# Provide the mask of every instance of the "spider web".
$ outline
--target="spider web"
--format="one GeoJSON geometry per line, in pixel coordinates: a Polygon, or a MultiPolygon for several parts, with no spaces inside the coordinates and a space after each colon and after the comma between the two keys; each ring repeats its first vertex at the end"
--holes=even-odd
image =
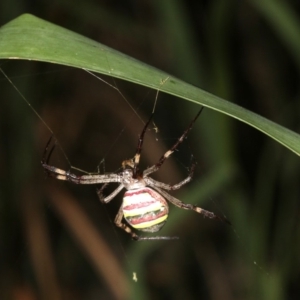
{"type": "MultiPolygon", "coordinates": [[[[157,158],[177,139],[179,134],[184,127],[171,121],[161,125],[160,120],[170,113],[160,98],[162,94],[157,97],[157,92],[142,88],[138,91],[133,90],[133,85],[113,80],[104,76],[94,78],[89,74],[81,70],[72,70],[72,76],[69,68],[54,69],[46,73],[44,71],[33,73],[33,76],[44,77],[46,82],[50,82],[49,77],[65,74],[64,83],[67,87],[53,85],[55,93],[49,96],[44,90],[42,93],[46,99],[44,108],[37,102],[33,104],[26,99],[33,99],[35,95],[24,96],[22,88],[22,81],[31,79],[28,75],[18,76],[8,75],[19,92],[30,108],[39,118],[36,132],[38,148],[35,160],[39,161],[49,135],[53,134],[59,142],[51,160],[65,168],[71,168],[78,171],[88,170],[87,173],[96,172],[104,173],[119,170],[122,160],[132,158],[135,152],[137,137],[152,111],[156,109],[157,118],[146,135],[145,145],[142,154],[142,161],[146,162],[146,166],[156,162],[157,158]],[[76,86],[80,80],[86,85],[84,90],[80,89],[70,92],[69,87],[76,86]],[[178,133],[169,132],[165,133],[170,126],[166,126],[167,123],[173,127],[178,127],[178,133]],[[164,142],[169,146],[161,146],[162,143],[157,143],[158,139],[164,142]],[[128,97],[127,94],[134,93],[133,97],[128,97]],[[64,96],[55,98],[59,93],[64,96]],[[112,111],[118,116],[114,118],[112,111]],[[157,129],[162,132],[157,134],[157,129]],[[74,75],[75,81],[71,80],[74,75]],[[62,102],[62,98],[67,98],[62,102]],[[85,160],[89,157],[90,161],[85,160]]],[[[114,214],[108,214],[106,205],[99,205],[94,188],[73,187],[77,194],[86,200],[84,206],[94,209],[98,206],[95,214],[90,217],[108,240],[117,240],[121,251],[117,256],[125,257],[130,269],[135,272],[135,268],[131,263],[123,242],[127,236],[114,227],[113,220],[114,214]],[[96,214],[99,219],[105,219],[100,223],[96,219],[96,214]],[[100,210],[105,212],[106,216],[99,214],[100,210]],[[90,199],[94,199],[93,204],[89,205],[90,199]],[[111,221],[107,227],[107,219],[111,221]],[[105,233],[113,231],[113,235],[105,233]]],[[[172,160],[184,170],[188,169],[191,155],[193,151],[193,144],[185,143],[184,149],[172,156],[171,160],[166,162],[166,166],[158,173],[158,180],[172,182],[179,181],[178,172],[172,160]],[[187,158],[177,155],[187,153],[187,158]]],[[[121,201],[114,201],[112,210],[116,212],[121,201]]],[[[204,183],[196,177],[192,180],[200,186],[204,183]]],[[[57,198],[63,201],[62,194],[56,194],[57,198]]],[[[260,270],[265,273],[267,272],[253,261],[260,270]]],[[[171,211],[170,218],[175,218],[175,212],[171,211]]],[[[217,202],[215,207],[223,214],[217,202]]],[[[235,235],[240,239],[239,235],[234,227],[235,235]]],[[[109,251],[105,251],[107,257],[109,257],[109,251]]],[[[201,170],[206,167],[201,164],[201,170]]],[[[211,202],[215,202],[211,197],[211,202]]]]}
{"type": "MultiPolygon", "coordinates": [[[[138,135],[143,127],[144,122],[160,103],[157,91],[152,91],[141,89],[136,101],[131,100],[132,106],[120,90],[132,90],[132,88],[121,82],[112,81],[111,83],[107,82],[110,78],[97,77],[94,81],[98,87],[101,82],[101,94],[94,92],[86,97],[85,103],[90,104],[90,109],[84,108],[79,104],[84,95],[74,92],[69,93],[68,88],[53,83],[52,87],[54,91],[50,95],[44,90],[37,90],[33,95],[25,96],[23,89],[23,83],[33,82],[37,76],[46,86],[53,78],[62,76],[67,86],[77,85],[72,82],[69,68],[52,68],[48,71],[30,71],[24,75],[6,75],[13,62],[1,65],[1,69],[6,81],[15,89],[14,93],[25,101],[27,107],[34,112],[38,119],[33,118],[33,122],[37,123],[35,135],[38,148],[34,157],[38,157],[37,162],[41,159],[41,154],[49,137],[53,134],[57,142],[57,148],[51,158],[56,164],[79,171],[90,170],[103,173],[118,170],[121,161],[127,158],[132,158],[135,152],[138,135]],[[87,127],[92,129],[92,136],[86,142],[80,142],[86,147],[79,147],[76,155],[70,154],[78,136],[87,135],[84,123],[87,119],[92,124],[87,127]],[[123,120],[118,122],[114,120],[108,123],[102,120],[102,116],[109,113],[109,107],[119,106],[118,114],[123,120]],[[85,157],[92,157],[90,165],[82,167],[82,161],[76,162],[78,156],[85,157]],[[30,99],[42,97],[46,99],[44,106],[38,102],[30,99]],[[126,131],[133,132],[129,143],[126,131]],[[95,122],[100,120],[101,126],[94,127],[95,122]],[[108,129],[109,133],[101,134],[102,129],[108,129]],[[105,111],[101,114],[97,113],[102,106],[105,111]],[[118,97],[112,100],[111,91],[118,97]],[[124,144],[129,146],[124,149],[119,146],[124,144]],[[119,158],[113,155],[112,152],[117,152],[119,158]],[[83,117],[87,115],[92,112],[92,117],[83,117]],[[61,102],[61,98],[66,98],[65,102],[61,102]],[[150,113],[141,113],[141,109],[150,113]],[[105,99],[99,103],[99,98],[105,99]],[[2,70],[6,66],[8,70],[2,70]],[[68,110],[66,106],[72,106],[68,110]]],[[[157,125],[153,122],[150,129],[146,134],[145,146],[142,154],[143,158],[154,157],[152,164],[168,149],[158,142],[159,137],[157,125]]],[[[128,257],[120,238],[121,233],[114,227],[112,214],[110,215],[111,227],[114,233],[114,237],[118,240],[122,250],[121,256],[125,256],[128,264],[128,257]]],[[[79,70],[72,70],[75,80],[82,80],[83,76],[86,85],[94,79],[91,75],[79,70]]],[[[168,166],[161,172],[161,180],[168,173],[173,175],[169,181],[178,181],[176,168],[167,162],[168,166]]],[[[96,199],[95,190],[92,186],[89,193],[92,198],[96,199]]],[[[98,203],[96,198],[97,205],[107,214],[107,207],[98,203]]],[[[93,90],[93,86],[87,86],[86,89],[87,93],[93,90]]],[[[188,164],[183,164],[180,160],[176,159],[175,163],[180,162],[186,169],[188,164]]],[[[171,144],[177,139],[179,135],[175,135],[171,140],[171,144]]],[[[104,232],[109,229],[101,224],[104,232]]],[[[82,193],[75,187],[77,193],[82,193]]],[[[121,204],[116,202],[115,207],[121,204]]],[[[28,139],[33,139],[26,134],[28,139]]],[[[87,189],[83,189],[86,194],[87,189]]],[[[39,172],[39,176],[43,173],[39,172]]],[[[89,173],[90,171],[83,171],[89,173]]]]}
{"type": "MultiPolygon", "coordinates": [[[[57,156],[59,152],[63,155],[56,159],[62,164],[66,164],[66,168],[69,168],[89,173],[102,171],[103,172],[107,171],[111,172],[119,169],[121,161],[125,159],[130,158],[134,155],[137,138],[144,123],[143,120],[147,120],[150,114],[141,116],[140,111],[141,107],[145,106],[147,111],[152,112],[155,110],[158,97],[158,91],[152,92],[143,90],[137,98],[136,102],[132,101],[135,109],[129,102],[118,87],[117,82],[113,79],[111,83],[106,81],[112,78],[104,79],[96,76],[96,85],[99,85],[99,81],[103,83],[100,89],[102,92],[100,97],[96,92],[89,96],[88,104],[90,104],[89,108],[83,107],[80,103],[85,96],[75,93],[68,93],[67,88],[58,87],[54,86],[55,92],[63,95],[63,98],[67,98],[65,106],[60,101],[62,97],[57,96],[58,100],[51,101],[56,95],[47,95],[43,96],[46,100],[45,109],[39,112],[34,108],[21,91],[8,77],[6,78],[25,102],[36,115],[40,121],[38,124],[40,147],[42,149],[46,143],[49,133],[54,136],[56,142],[56,146],[60,151],[54,151],[53,157],[57,156]],[[118,110],[114,111],[122,121],[117,123],[114,119],[108,123],[102,117],[106,115],[110,118],[110,110],[118,105],[118,110]],[[115,148],[121,149],[120,145],[129,145],[128,139],[125,135],[125,131],[131,131],[131,145],[122,149],[117,157],[111,155],[115,148]],[[82,163],[77,163],[77,157],[92,157],[89,167],[84,167],[82,163]],[[74,145],[76,140],[79,140],[78,144],[84,145],[78,150],[82,155],[69,155],[74,145]],[[111,90],[113,90],[117,100],[112,100],[111,90]],[[90,122],[89,127],[85,128],[84,122],[90,122]],[[90,136],[89,140],[79,139],[83,136],[84,137],[90,136]],[[103,93],[103,84],[108,88],[103,93]],[[106,170],[106,164],[113,167],[106,170]],[[95,163],[95,159],[99,159],[101,157],[100,161],[95,163]],[[54,105],[50,106],[50,102],[54,102],[54,105]],[[47,115],[45,111],[51,111],[47,115]],[[101,134],[105,130],[109,132],[101,134]],[[148,98],[153,98],[150,102],[148,98]],[[102,109],[104,112],[99,114],[102,109]],[[98,102],[101,97],[101,103],[98,102]],[[65,108],[66,105],[71,108],[65,108]],[[89,131],[89,135],[85,134],[89,131]],[[124,104],[123,107],[119,104],[124,104]]],[[[166,147],[161,147],[159,143],[153,142],[147,148],[147,140],[151,140],[158,141],[158,128],[154,122],[147,135],[153,135],[146,139],[145,146],[143,150],[143,157],[154,157],[152,164],[166,149],[166,147]]],[[[68,82],[70,69],[64,68],[63,70],[54,68],[49,71],[37,72],[29,76],[27,75],[9,76],[15,81],[23,82],[25,78],[36,76],[42,77],[57,76],[57,72],[67,74],[67,85],[73,84],[68,82]]],[[[76,78],[82,78],[85,72],[73,70],[76,78]]],[[[176,170],[173,168],[167,173],[176,174],[176,170]]],[[[85,91],[91,91],[94,87],[87,87],[85,91]]],[[[85,83],[92,80],[89,74],[85,83]]],[[[171,138],[175,141],[178,136],[178,134],[171,138]]],[[[162,169],[162,179],[166,174],[162,169]]],[[[175,176],[174,180],[179,180],[175,176]]],[[[188,164],[184,166],[187,168],[188,164]]]]}

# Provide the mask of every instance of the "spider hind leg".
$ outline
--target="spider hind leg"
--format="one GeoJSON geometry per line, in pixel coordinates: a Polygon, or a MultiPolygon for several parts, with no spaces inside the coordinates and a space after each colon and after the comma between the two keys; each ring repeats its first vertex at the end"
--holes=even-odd
{"type": "Polygon", "coordinates": [[[161,189],[162,188],[155,187],[156,192],[157,191],[166,199],[171,203],[176,206],[182,209],[188,210],[192,210],[198,213],[203,215],[203,216],[208,218],[217,220],[225,223],[229,225],[232,225],[230,221],[224,216],[224,217],[218,215],[212,212],[205,210],[198,206],[196,206],[192,204],[188,204],[183,202],[167,193],[167,192],[161,189]]]}
{"type": "Polygon", "coordinates": [[[123,210],[122,205],[118,212],[114,221],[116,226],[122,229],[131,236],[131,238],[135,241],[157,240],[170,240],[179,239],[178,237],[174,236],[175,237],[161,236],[157,236],[141,237],[136,234],[128,225],[123,222],[122,222],[124,214],[123,215],[123,210]]]}

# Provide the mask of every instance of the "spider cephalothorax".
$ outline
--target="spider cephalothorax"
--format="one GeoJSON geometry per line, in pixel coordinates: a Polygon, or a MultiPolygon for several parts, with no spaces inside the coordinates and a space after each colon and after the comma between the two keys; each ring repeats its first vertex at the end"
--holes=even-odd
{"type": "Polygon", "coordinates": [[[49,151],[51,139],[47,143],[42,161],[42,166],[49,175],[60,180],[66,180],[78,184],[103,184],[101,188],[96,191],[101,202],[106,203],[110,202],[124,187],[127,190],[124,195],[123,202],[115,219],[115,224],[127,232],[135,240],[171,239],[173,238],[160,236],[152,237],[139,237],[130,227],[147,232],[156,232],[160,230],[167,220],[169,210],[167,201],[182,209],[192,210],[205,216],[212,219],[217,219],[229,223],[226,219],[218,216],[213,213],[191,204],[186,204],[174,197],[170,195],[167,191],[177,190],[192,179],[196,164],[193,162],[190,168],[189,175],[182,181],[174,185],[170,185],[153,179],[149,175],[159,170],[165,161],[183,141],[199,116],[203,108],[201,108],[194,119],[190,123],[188,127],[176,142],[159,160],[156,164],[141,172],[138,168],[145,133],[152,118],[152,115],[145,125],[142,132],[139,137],[136,153],[133,159],[122,161],[123,170],[119,173],[103,174],[91,174],[78,176],[70,172],[55,167],[48,164],[48,162],[54,147],[49,151]],[[118,183],[119,185],[112,193],[104,198],[103,192],[105,188],[110,183],[118,183]],[[128,225],[122,221],[124,217],[128,225]]]}

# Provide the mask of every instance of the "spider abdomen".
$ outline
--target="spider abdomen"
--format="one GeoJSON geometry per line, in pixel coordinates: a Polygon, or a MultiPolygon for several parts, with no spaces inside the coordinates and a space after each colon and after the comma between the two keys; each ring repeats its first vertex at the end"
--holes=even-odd
{"type": "Polygon", "coordinates": [[[126,191],[123,200],[123,211],[125,220],[134,228],[142,231],[151,232],[156,232],[160,230],[165,223],[167,219],[169,210],[167,202],[160,194],[152,189],[147,187],[131,190],[126,191]]]}

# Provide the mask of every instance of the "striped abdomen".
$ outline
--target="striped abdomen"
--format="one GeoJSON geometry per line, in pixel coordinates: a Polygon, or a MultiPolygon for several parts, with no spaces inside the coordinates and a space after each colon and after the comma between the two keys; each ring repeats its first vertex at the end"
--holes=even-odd
{"type": "Polygon", "coordinates": [[[125,193],[123,200],[123,211],[125,220],[134,228],[142,231],[153,232],[159,231],[166,221],[169,211],[167,202],[159,193],[148,187],[144,187],[139,189],[129,190],[125,193]]]}

